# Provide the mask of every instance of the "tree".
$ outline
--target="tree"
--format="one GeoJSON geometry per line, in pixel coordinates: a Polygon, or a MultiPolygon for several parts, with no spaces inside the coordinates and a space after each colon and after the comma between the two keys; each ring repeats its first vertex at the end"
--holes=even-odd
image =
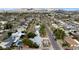
{"type": "Polygon", "coordinates": [[[32,41],[28,39],[23,39],[23,41],[22,41],[24,45],[27,45],[31,48],[39,48],[39,46],[35,43],[32,41]]]}
{"type": "Polygon", "coordinates": [[[35,42],[33,45],[34,48],[39,48],[39,47],[35,42]]]}
{"type": "Polygon", "coordinates": [[[33,46],[33,42],[31,40],[27,39],[23,39],[23,41],[22,41],[24,45],[29,45],[27,46],[32,47],[33,46]]]}
{"type": "Polygon", "coordinates": [[[19,38],[24,38],[25,36],[26,35],[21,35],[22,36],[19,38]]]}
{"type": "Polygon", "coordinates": [[[36,34],[32,32],[28,32],[30,33],[27,33],[27,37],[29,38],[33,38],[37,35],[36,34]]]}
{"type": "Polygon", "coordinates": [[[63,47],[65,47],[69,45],[67,43],[63,43],[62,46],[63,47]]]}
{"type": "Polygon", "coordinates": [[[38,25],[39,25],[39,23],[35,24],[38,25]]]}
{"type": "Polygon", "coordinates": [[[70,33],[69,31],[69,35],[72,35],[71,31],[70,33]]]}
{"type": "Polygon", "coordinates": [[[27,31],[22,31],[22,33],[27,33],[27,31]]]}
{"type": "Polygon", "coordinates": [[[56,39],[64,39],[65,33],[63,30],[59,29],[55,29],[54,32],[54,33],[56,37],[56,39]]]}
{"type": "Polygon", "coordinates": [[[4,50],[3,49],[0,45],[0,50],[4,50]]]}
{"type": "Polygon", "coordinates": [[[41,25],[40,29],[39,33],[40,31],[41,36],[45,36],[46,35],[45,26],[43,25],[41,25]]]}
{"type": "Polygon", "coordinates": [[[12,33],[13,32],[8,32],[8,37],[10,37],[12,33]]]}
{"type": "Polygon", "coordinates": [[[4,29],[12,29],[13,25],[11,23],[7,23],[6,25],[5,23],[4,29]]]}

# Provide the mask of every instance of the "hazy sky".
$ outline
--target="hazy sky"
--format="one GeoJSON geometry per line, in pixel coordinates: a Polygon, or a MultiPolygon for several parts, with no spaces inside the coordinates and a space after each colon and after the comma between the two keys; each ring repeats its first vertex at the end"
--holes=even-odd
{"type": "Polygon", "coordinates": [[[79,10],[79,8],[63,8],[64,10],[71,11],[79,10]]]}
{"type": "Polygon", "coordinates": [[[0,8],[0,10],[15,10],[17,8],[0,8]]]}

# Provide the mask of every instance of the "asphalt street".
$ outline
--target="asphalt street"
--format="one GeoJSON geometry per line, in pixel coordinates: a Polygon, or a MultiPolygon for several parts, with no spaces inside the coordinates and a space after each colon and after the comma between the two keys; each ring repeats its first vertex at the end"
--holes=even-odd
{"type": "Polygon", "coordinates": [[[47,19],[43,19],[42,23],[45,24],[46,29],[48,33],[49,38],[51,42],[52,46],[54,50],[61,50],[61,49],[57,43],[54,36],[53,32],[51,31],[49,26],[47,25],[45,21],[47,19]]]}
{"type": "Polygon", "coordinates": [[[50,40],[54,50],[60,50],[60,48],[56,41],[55,42],[54,34],[49,30],[47,26],[46,26],[48,34],[50,40]]]}

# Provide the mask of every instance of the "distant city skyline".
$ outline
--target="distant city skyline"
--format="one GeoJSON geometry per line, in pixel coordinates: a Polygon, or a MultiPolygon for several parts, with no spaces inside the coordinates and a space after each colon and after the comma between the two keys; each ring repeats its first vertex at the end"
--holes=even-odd
{"type": "MultiPolygon", "coordinates": [[[[57,8],[57,9],[63,9],[63,10],[70,11],[78,11],[79,9],[79,8],[57,8]]],[[[0,8],[0,10],[14,10],[19,9],[21,8],[0,8]]],[[[55,7],[51,9],[56,9],[55,7]]],[[[40,8],[39,7],[39,9],[40,9],[40,8]]],[[[48,8],[47,7],[47,9],[48,9],[48,8]]],[[[50,9],[50,8],[49,7],[49,9],[50,9]]]]}

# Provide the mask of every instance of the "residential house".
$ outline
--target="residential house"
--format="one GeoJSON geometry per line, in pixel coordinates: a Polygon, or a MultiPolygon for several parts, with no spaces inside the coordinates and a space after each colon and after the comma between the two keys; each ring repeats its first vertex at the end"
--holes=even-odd
{"type": "Polygon", "coordinates": [[[11,43],[15,43],[16,46],[17,44],[17,42],[21,39],[19,38],[23,35],[25,35],[25,34],[19,31],[15,33],[11,33],[13,34],[7,39],[0,43],[0,46],[4,48],[8,48],[13,44],[11,43]]]}
{"type": "Polygon", "coordinates": [[[68,44],[69,48],[74,49],[75,48],[79,48],[79,41],[78,41],[71,36],[67,36],[69,37],[65,37],[64,40],[67,44],[68,44]]]}

